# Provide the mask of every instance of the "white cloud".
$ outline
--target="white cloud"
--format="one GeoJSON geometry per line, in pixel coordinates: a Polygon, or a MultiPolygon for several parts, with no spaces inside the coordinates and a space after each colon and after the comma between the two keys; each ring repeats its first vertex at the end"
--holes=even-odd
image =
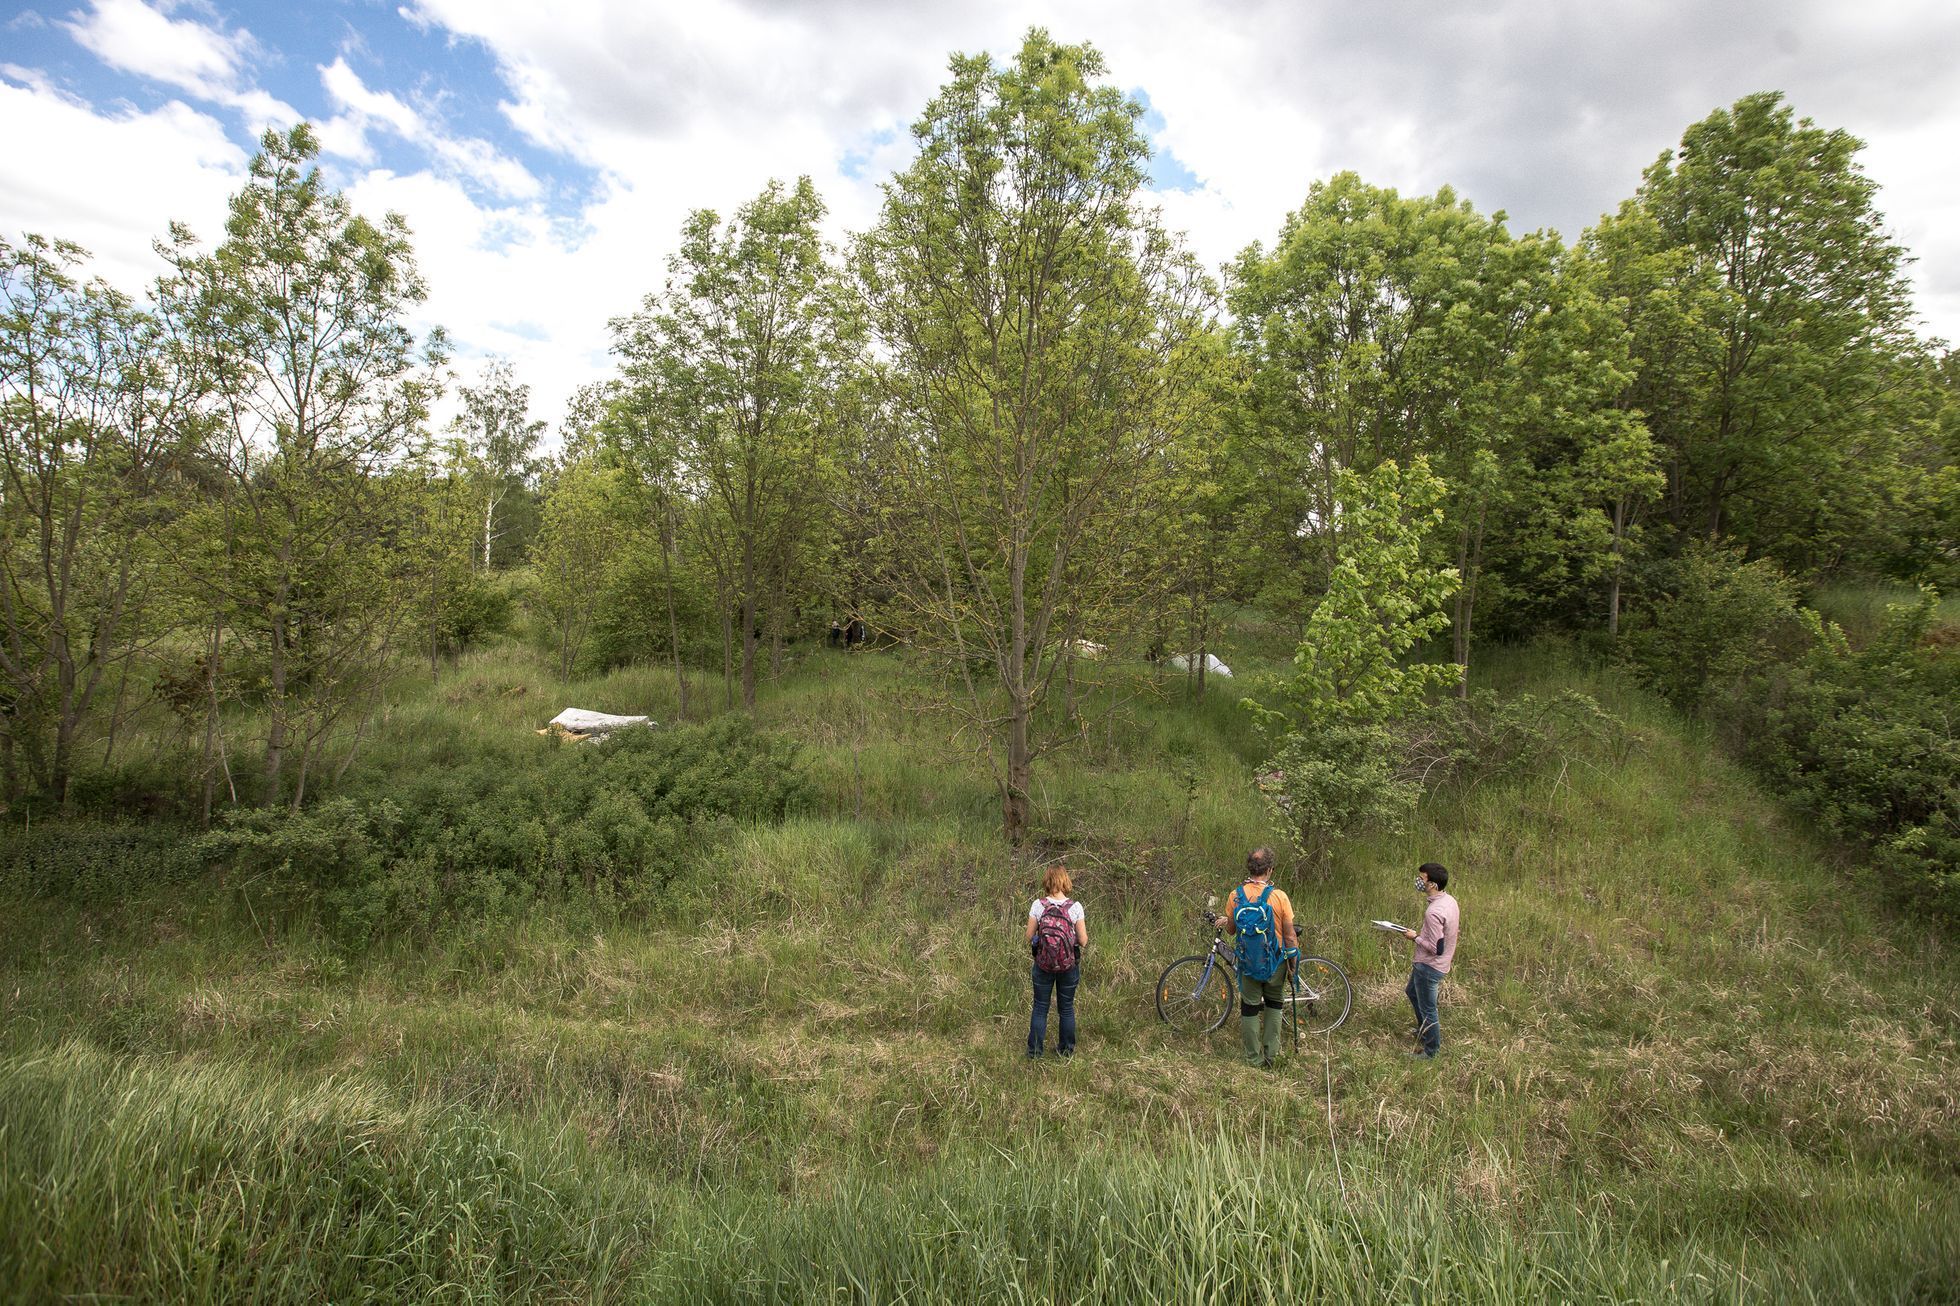
{"type": "Polygon", "coordinates": [[[162,83],[200,98],[238,110],[254,134],[270,126],[287,126],[299,120],[299,111],[265,92],[244,83],[245,73],[260,47],[249,31],[241,27],[228,33],[196,21],[169,17],[167,3],[161,11],[138,0],[92,0],[91,10],[74,14],[64,25],[79,43],[112,68],[162,83]]]}
{"type": "Polygon", "coordinates": [[[482,139],[452,136],[431,125],[425,116],[391,93],[371,90],[343,57],[320,69],[322,84],[340,114],[321,126],[322,149],[357,162],[371,162],[374,154],[365,137],[371,128],[379,126],[431,153],[451,173],[473,178],[504,199],[531,199],[541,194],[542,186],[527,169],[482,139]]]}
{"type": "Polygon", "coordinates": [[[247,158],[218,121],[176,100],[149,112],[99,113],[67,96],[42,88],[0,82],[0,135],[11,143],[0,155],[0,231],[11,236],[30,231],[75,241],[94,251],[96,271],[132,292],[140,292],[162,268],[151,242],[165,235],[172,220],[184,221],[206,239],[220,233],[228,196],[243,179],[247,158]]]}
{"type": "Polygon", "coordinates": [[[212,100],[234,84],[256,45],[249,32],[241,28],[228,34],[193,21],[173,19],[139,0],[92,0],[92,11],[75,15],[65,26],[83,46],[112,67],[160,81],[212,100]]]}
{"type": "MultiPolygon", "coordinates": [[[[789,0],[693,0],[683,5],[517,0],[409,0],[400,17],[487,54],[503,82],[502,120],[456,131],[419,95],[371,84],[343,57],[321,65],[323,148],[349,165],[356,206],[406,214],[432,291],[427,317],[452,331],[464,373],[485,353],[512,356],[542,415],[554,417],[575,386],[608,370],[606,321],[658,286],[684,214],[699,206],[729,212],[771,179],[810,174],[830,206],[833,237],[874,221],[881,181],[911,155],[906,128],[944,80],[951,50],[1013,52],[1030,24],[1101,48],[1115,84],[1145,89],[1165,123],[1156,141],[1192,171],[1198,186],[1159,197],[1166,219],[1214,268],[1252,240],[1270,240],[1313,181],[1345,168],[1410,193],[1451,184],[1484,210],[1507,209],[1515,229],[1554,225],[1569,238],[1635,189],[1641,169],[1708,111],[1756,89],[1783,88],[1800,112],[1869,140],[1865,162],[1900,238],[1916,252],[1921,305],[1934,329],[1960,337],[1960,197],[1944,144],[1960,129],[1960,15],[1935,0],[1849,9],[1820,0],[1656,1],[1637,10],[1581,9],[1546,0],[1442,8],[1412,0],[1349,8],[1258,0],[1227,8],[1164,0],[1079,0],[1065,6],[1008,0],[983,8],[862,0],[807,7],[789,0]],[[595,172],[593,193],[574,214],[552,210],[540,179],[498,142],[507,131],[595,172]],[[380,170],[375,146],[382,132],[421,151],[427,168],[380,170]]],[[[10,106],[0,124],[14,142],[73,130],[46,159],[108,158],[87,171],[111,178],[123,160],[179,200],[127,204],[139,246],[209,196],[187,183],[198,175],[234,179],[242,160],[209,155],[218,124],[183,106],[118,117],[81,112],[51,86],[8,90],[35,99],[30,133],[10,106]],[[146,152],[195,164],[153,166],[146,152]]],[[[257,44],[246,31],[195,22],[158,0],[98,0],[70,28],[106,62],[228,107],[271,114],[278,101],[249,85],[257,44]]],[[[39,201],[56,213],[65,187],[103,232],[138,186],[78,175],[44,176],[39,201]]],[[[18,226],[20,163],[0,155],[0,220],[18,226]]],[[[326,58],[330,51],[284,50],[289,62],[326,58]]]]}

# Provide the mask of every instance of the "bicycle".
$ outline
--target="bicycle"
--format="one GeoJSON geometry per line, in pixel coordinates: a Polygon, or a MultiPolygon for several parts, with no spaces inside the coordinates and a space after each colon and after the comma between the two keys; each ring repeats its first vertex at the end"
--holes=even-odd
{"type": "MultiPolygon", "coordinates": [[[[1167,965],[1156,985],[1156,1006],[1161,1021],[1184,1033],[1208,1034],[1225,1025],[1238,1001],[1238,983],[1234,964],[1225,945],[1222,918],[1210,912],[1199,913],[1215,928],[1210,951],[1177,959],[1167,965]]],[[[1344,970],[1336,962],[1317,956],[1300,956],[1285,1001],[1282,1028],[1316,1034],[1329,1033],[1346,1021],[1352,1006],[1352,986],[1344,970]]]]}

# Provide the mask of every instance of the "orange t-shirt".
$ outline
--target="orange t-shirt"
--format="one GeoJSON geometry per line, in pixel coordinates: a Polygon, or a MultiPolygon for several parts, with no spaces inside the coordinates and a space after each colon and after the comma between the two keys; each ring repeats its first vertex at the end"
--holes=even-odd
{"type": "MultiPolygon", "coordinates": [[[[1266,900],[1273,912],[1278,940],[1282,946],[1286,946],[1289,940],[1296,940],[1293,908],[1286,893],[1275,886],[1266,900]]],[[[1260,883],[1247,881],[1241,887],[1248,902],[1256,902],[1263,887],[1260,883]]],[[[1238,907],[1236,894],[1228,896],[1227,922],[1231,922],[1238,907]]]]}

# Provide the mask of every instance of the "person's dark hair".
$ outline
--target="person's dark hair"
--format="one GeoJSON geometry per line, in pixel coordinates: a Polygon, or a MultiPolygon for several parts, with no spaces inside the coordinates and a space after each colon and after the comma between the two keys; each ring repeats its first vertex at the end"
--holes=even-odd
{"type": "Polygon", "coordinates": [[[1449,873],[1446,867],[1438,863],[1430,862],[1421,865],[1418,869],[1438,890],[1446,889],[1448,881],[1449,873]]]}
{"type": "Polygon", "coordinates": [[[1274,855],[1268,847],[1258,847],[1247,855],[1246,864],[1248,875],[1255,878],[1262,875],[1270,875],[1274,865],[1274,855]]]}

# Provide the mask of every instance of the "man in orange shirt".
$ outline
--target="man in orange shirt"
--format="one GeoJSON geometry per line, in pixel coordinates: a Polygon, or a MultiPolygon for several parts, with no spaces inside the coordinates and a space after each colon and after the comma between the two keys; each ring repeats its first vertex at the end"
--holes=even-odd
{"type": "Polygon", "coordinates": [[[1299,955],[1294,917],[1289,897],[1271,884],[1275,857],[1269,848],[1260,847],[1247,856],[1247,879],[1232,893],[1225,921],[1227,930],[1237,936],[1237,964],[1240,992],[1242,1052],[1249,1063],[1271,1068],[1280,1054],[1281,1032],[1288,979],[1287,961],[1299,955]]]}

